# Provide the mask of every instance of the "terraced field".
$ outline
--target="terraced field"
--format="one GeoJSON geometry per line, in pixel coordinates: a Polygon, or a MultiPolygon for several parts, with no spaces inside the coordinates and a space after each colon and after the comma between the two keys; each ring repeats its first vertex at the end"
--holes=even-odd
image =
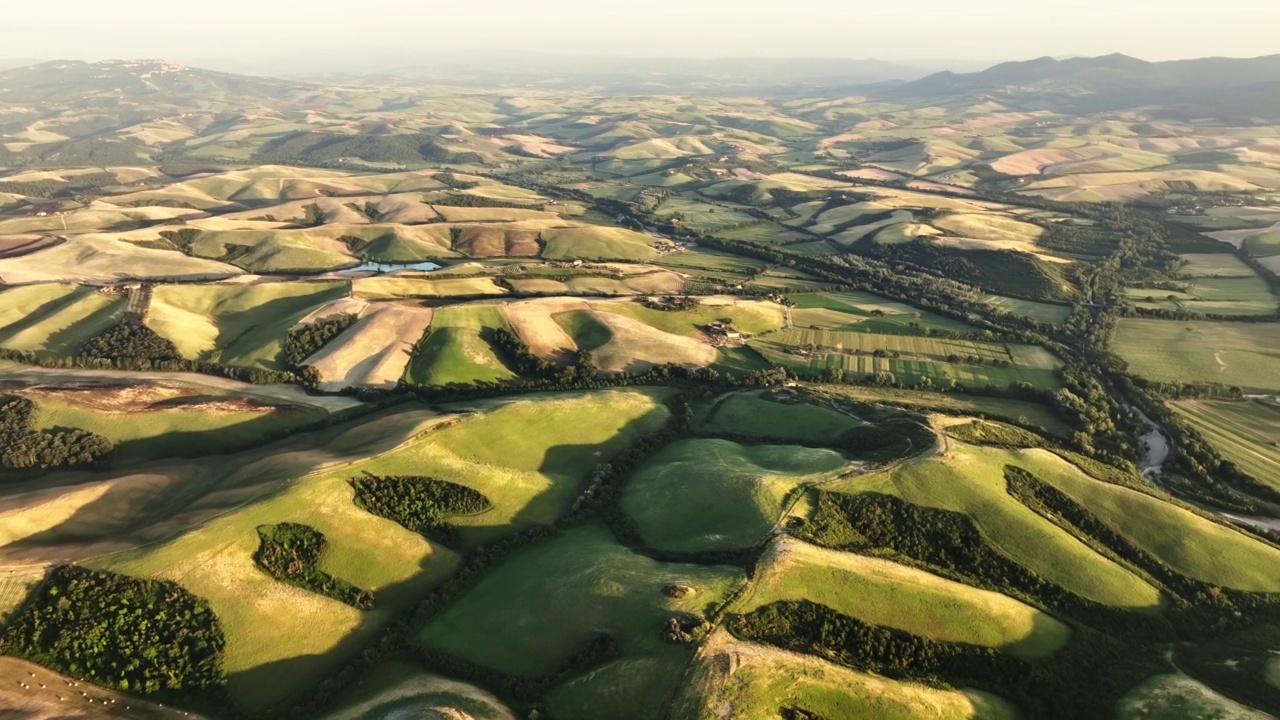
{"type": "Polygon", "coordinates": [[[990,385],[1002,388],[1017,383],[1029,383],[1038,387],[1055,388],[1060,385],[1056,373],[1059,363],[1050,353],[1036,346],[997,344],[978,341],[891,335],[870,332],[803,329],[796,328],[778,332],[752,342],[752,346],[775,364],[805,370],[837,370],[860,377],[887,372],[906,384],[914,385],[926,380],[934,387],[945,387],[952,383],[977,387],[990,385]]]}

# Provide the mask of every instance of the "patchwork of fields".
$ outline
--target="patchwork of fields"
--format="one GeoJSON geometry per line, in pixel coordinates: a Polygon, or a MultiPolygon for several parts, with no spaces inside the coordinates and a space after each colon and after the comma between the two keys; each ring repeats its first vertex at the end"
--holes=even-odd
{"type": "MultiPolygon", "coordinates": [[[[648,73],[623,92],[561,79],[518,92],[513,80],[453,94],[415,75],[394,86],[306,84],[129,60],[0,70],[6,140],[0,147],[0,582],[0,717],[254,717],[353,720],[999,718],[1269,717],[1280,713],[1280,550],[1275,534],[1280,474],[1280,328],[1274,271],[1280,271],[1280,147],[1268,114],[1193,120],[1176,108],[1081,110],[1084,94],[1039,107],[1056,89],[1002,80],[975,96],[912,98],[908,83],[856,95],[716,93],[676,72],[648,73]],[[1140,406],[1154,417],[1165,402],[1170,456],[1145,464],[1140,406]]],[[[1106,78],[1121,79],[1141,60],[1101,58],[1106,78]]],[[[1034,62],[1067,70],[1090,60],[1034,62]]]]}

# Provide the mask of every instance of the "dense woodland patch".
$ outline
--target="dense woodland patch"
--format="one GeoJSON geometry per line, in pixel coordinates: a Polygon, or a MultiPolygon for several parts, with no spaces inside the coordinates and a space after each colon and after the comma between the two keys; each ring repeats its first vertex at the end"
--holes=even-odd
{"type": "Polygon", "coordinates": [[[457,528],[447,522],[447,518],[482,513],[492,508],[492,504],[484,495],[463,485],[428,477],[412,476],[379,476],[368,474],[349,480],[355,491],[355,504],[371,513],[394,521],[433,540],[454,547],[459,541],[457,528]]]}
{"type": "Polygon", "coordinates": [[[34,428],[36,406],[30,399],[0,395],[0,467],[15,469],[48,468],[92,465],[114,449],[111,441],[101,435],[78,429],[38,430],[34,428]]]}
{"type": "Polygon", "coordinates": [[[254,560],[264,571],[279,580],[334,599],[362,610],[372,609],[374,600],[373,594],[320,570],[318,564],[326,545],[326,539],[324,535],[310,526],[294,523],[282,523],[258,528],[260,545],[254,556],[254,560]]]}
{"type": "Polygon", "coordinates": [[[180,360],[181,356],[175,344],[136,319],[127,319],[85,342],[81,349],[81,355],[88,358],[100,359],[123,362],[162,362],[180,360]]]}
{"type": "Polygon", "coordinates": [[[123,691],[150,694],[164,691],[197,694],[217,689],[224,680],[221,664],[225,641],[219,622],[208,604],[172,581],[145,580],[66,564],[54,570],[38,592],[0,635],[0,647],[5,653],[27,658],[66,674],[123,691]]]}

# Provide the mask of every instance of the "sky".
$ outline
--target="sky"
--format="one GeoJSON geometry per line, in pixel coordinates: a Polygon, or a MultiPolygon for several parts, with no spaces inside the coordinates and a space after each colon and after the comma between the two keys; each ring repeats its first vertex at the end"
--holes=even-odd
{"type": "Polygon", "coordinates": [[[162,58],[194,64],[202,62],[248,68],[255,65],[357,62],[362,58],[499,49],[518,52],[683,57],[838,57],[909,61],[927,58],[993,62],[1045,56],[1100,55],[1120,52],[1150,60],[1214,56],[1247,57],[1280,53],[1280,37],[1273,32],[1280,15],[1276,0],[1214,0],[1210,4],[1155,0],[910,0],[648,0],[624,3],[607,0],[489,0],[445,3],[438,0],[200,0],[53,0],[48,3],[5,3],[0,21],[0,57],[42,59],[162,58]]]}

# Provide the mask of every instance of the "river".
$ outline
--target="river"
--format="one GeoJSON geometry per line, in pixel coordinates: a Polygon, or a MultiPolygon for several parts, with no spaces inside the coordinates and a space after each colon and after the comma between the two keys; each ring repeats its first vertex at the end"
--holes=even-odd
{"type": "MultiPolygon", "coordinates": [[[[1142,438],[1146,449],[1146,456],[1141,466],[1141,476],[1155,487],[1163,489],[1158,479],[1171,452],[1172,444],[1163,427],[1153,421],[1135,408],[1139,415],[1152,430],[1142,438]]],[[[1268,517],[1243,515],[1227,512],[1199,503],[1187,501],[1208,512],[1216,514],[1238,525],[1250,526],[1255,528],[1280,532],[1280,519],[1268,517]]]]}

